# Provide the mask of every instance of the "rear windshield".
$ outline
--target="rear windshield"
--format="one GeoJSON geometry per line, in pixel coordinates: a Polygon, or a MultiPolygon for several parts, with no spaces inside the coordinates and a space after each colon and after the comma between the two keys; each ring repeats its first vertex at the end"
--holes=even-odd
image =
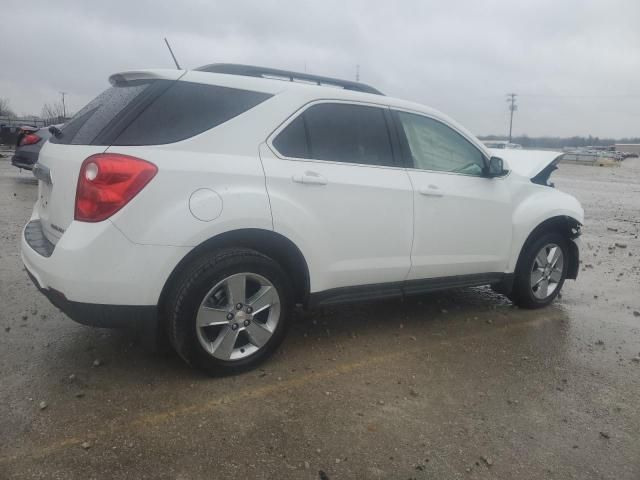
{"type": "Polygon", "coordinates": [[[123,82],[106,90],[82,109],[63,127],[61,136],[51,138],[52,143],[83,145],[155,145],[171,143],[189,138],[221,124],[250,109],[269,98],[270,94],[217,86],[178,81],[160,80],[123,82]]]}
{"type": "Polygon", "coordinates": [[[62,134],[57,137],[52,136],[51,143],[86,145],[101,145],[97,141],[99,136],[109,125],[114,123],[115,118],[129,107],[130,108],[141,100],[140,96],[154,84],[165,81],[150,81],[146,82],[131,82],[124,85],[118,85],[107,89],[74,115],[62,128],[62,134]]]}

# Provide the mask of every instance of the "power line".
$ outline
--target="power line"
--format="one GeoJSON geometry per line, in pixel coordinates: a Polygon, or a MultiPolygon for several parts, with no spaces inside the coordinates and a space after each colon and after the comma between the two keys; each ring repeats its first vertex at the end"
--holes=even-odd
{"type": "Polygon", "coordinates": [[[516,99],[517,95],[516,93],[510,93],[508,94],[507,95],[507,99],[506,99],[509,104],[508,109],[509,107],[510,113],[509,138],[509,143],[511,143],[512,137],[513,114],[517,109],[516,99]]]}

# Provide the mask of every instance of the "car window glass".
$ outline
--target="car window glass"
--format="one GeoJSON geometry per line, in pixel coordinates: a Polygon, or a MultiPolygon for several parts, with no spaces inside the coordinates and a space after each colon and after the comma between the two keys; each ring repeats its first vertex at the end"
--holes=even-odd
{"type": "Polygon", "coordinates": [[[303,115],[300,115],[294,120],[274,139],[273,144],[276,149],[284,156],[295,158],[310,158],[303,115]]]}
{"type": "Polygon", "coordinates": [[[371,165],[394,165],[389,135],[383,109],[374,107],[346,104],[321,103],[310,107],[283,130],[276,138],[273,143],[277,150],[285,156],[371,165]]]}
{"type": "Polygon", "coordinates": [[[51,143],[87,145],[93,144],[94,140],[118,114],[137,98],[150,86],[152,82],[134,82],[124,85],[117,85],[109,88],[99,95],[73,116],[62,128],[62,135],[51,139],[51,143]]]}
{"type": "Polygon", "coordinates": [[[272,96],[269,94],[219,86],[178,81],[163,93],[148,107],[128,125],[126,129],[114,140],[113,145],[156,145],[172,143],[189,138],[219,125],[249,110],[272,96]]]}
{"type": "Polygon", "coordinates": [[[315,159],[352,163],[376,165],[392,165],[393,163],[389,136],[383,112],[380,108],[347,104],[319,104],[311,107],[304,113],[308,131],[310,154],[315,159]]]}
{"type": "Polygon", "coordinates": [[[430,118],[419,115],[402,112],[398,113],[408,143],[414,167],[419,169],[457,173],[481,176],[484,170],[484,159],[481,151],[474,146],[460,134],[444,124],[430,118]]]}
{"type": "Polygon", "coordinates": [[[273,95],[264,93],[225,87],[181,81],[150,80],[142,81],[120,82],[105,91],[80,110],[62,129],[62,135],[51,139],[52,143],[83,145],[112,145],[116,146],[168,144],[189,138],[219,125],[249,110],[273,95]]]}

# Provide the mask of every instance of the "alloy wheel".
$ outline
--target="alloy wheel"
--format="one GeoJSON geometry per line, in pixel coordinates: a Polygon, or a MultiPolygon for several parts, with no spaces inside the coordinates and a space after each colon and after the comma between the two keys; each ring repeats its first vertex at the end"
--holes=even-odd
{"type": "Polygon", "coordinates": [[[541,300],[545,300],[555,292],[559,285],[562,279],[564,264],[564,256],[562,250],[557,244],[549,243],[542,248],[537,254],[534,259],[531,272],[530,283],[532,292],[535,298],[541,300]]]}
{"type": "Polygon", "coordinates": [[[280,319],[280,299],[276,288],[267,278],[254,273],[239,273],[227,277],[215,285],[205,296],[197,312],[196,321],[197,336],[202,347],[212,356],[220,360],[231,361],[241,360],[255,353],[267,343],[274,333],[280,319]]]}

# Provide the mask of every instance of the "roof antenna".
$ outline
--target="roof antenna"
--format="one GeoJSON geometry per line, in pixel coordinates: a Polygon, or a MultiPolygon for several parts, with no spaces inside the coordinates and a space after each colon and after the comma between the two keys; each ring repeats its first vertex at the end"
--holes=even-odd
{"type": "Polygon", "coordinates": [[[175,64],[177,69],[179,70],[181,69],[175,56],[168,41],[166,37],[165,36],[164,40],[167,46],[175,64]]]}

